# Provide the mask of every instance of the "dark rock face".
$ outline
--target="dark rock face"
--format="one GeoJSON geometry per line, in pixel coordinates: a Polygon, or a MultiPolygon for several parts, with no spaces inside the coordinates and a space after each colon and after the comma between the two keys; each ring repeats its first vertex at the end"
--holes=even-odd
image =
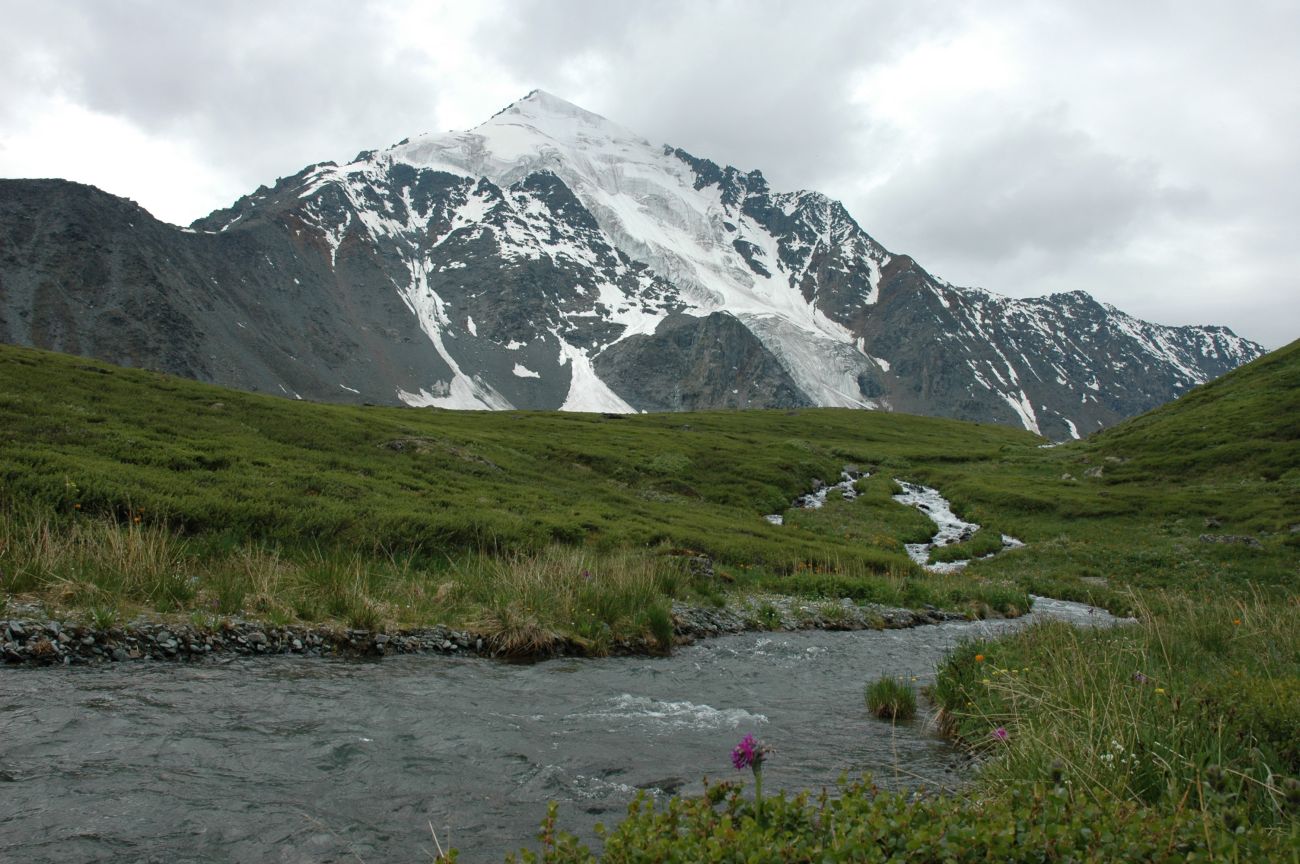
{"type": "Polygon", "coordinates": [[[722,312],[699,318],[680,314],[664,319],[653,335],[635,335],[615,344],[595,358],[594,365],[599,376],[636,409],[647,411],[686,411],[731,408],[804,407],[812,405],[772,355],[739,320],[722,312]]]}
{"type": "Polygon", "coordinates": [[[174,233],[132,203],[83,186],[57,181],[4,182],[0,202],[0,223],[5,227],[0,244],[0,285],[4,301],[0,308],[0,337],[3,341],[98,357],[129,366],[158,364],[190,378],[208,375],[208,364],[195,349],[196,333],[190,316],[209,298],[171,295],[160,270],[174,233]],[[130,290],[121,290],[122,283],[130,283],[130,290]]]}
{"type": "Polygon", "coordinates": [[[929,413],[927,406],[937,403],[947,406],[946,415],[960,419],[1030,426],[1032,422],[1043,435],[1057,440],[1083,435],[1171,400],[1195,385],[1218,376],[1263,353],[1259,346],[1242,341],[1223,328],[1162,327],[1133,319],[1079,291],[1030,300],[1011,300],[984,292],[927,286],[928,276],[907,259],[895,259],[896,271],[887,268],[875,314],[858,326],[865,342],[892,360],[887,388],[891,408],[912,413],[929,413]]]}
{"type": "Polygon", "coordinates": [[[654,148],[600,117],[536,92],[471,132],[422,139],[362,154],[350,165],[317,163],[183,229],[159,222],[133,202],[60,180],[0,180],[0,340],[160,370],[237,388],[315,400],[485,409],[520,408],[614,411],[837,405],[887,409],[1022,426],[1056,439],[1080,435],[1155,406],[1264,353],[1260,347],[1216,327],[1167,327],[1141,322],[1080,292],[1016,301],[939,281],[907,256],[892,255],[860,228],[841,204],[815,192],[776,193],[758,171],[743,172],[672,148],[654,148]],[[490,150],[497,132],[535,149],[503,159],[490,150]]]}
{"type": "Polygon", "coordinates": [[[128,366],[149,368],[243,389],[328,401],[395,401],[394,386],[415,389],[418,382],[447,372],[441,358],[427,350],[428,339],[367,255],[339,272],[330,272],[313,240],[284,223],[219,234],[191,233],[157,221],[136,205],[89,187],[62,181],[4,181],[0,183],[0,336],[4,341],[95,357],[128,366]]]}

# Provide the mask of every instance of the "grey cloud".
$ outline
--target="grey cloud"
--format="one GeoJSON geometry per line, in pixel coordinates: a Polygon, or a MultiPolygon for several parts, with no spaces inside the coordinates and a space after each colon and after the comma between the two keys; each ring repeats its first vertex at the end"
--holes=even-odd
{"type": "Polygon", "coordinates": [[[605,71],[600,82],[574,82],[601,105],[587,105],[657,141],[683,147],[694,154],[747,169],[760,168],[779,188],[814,187],[847,170],[862,156],[855,142],[871,120],[848,105],[851,87],[864,68],[886,61],[922,34],[933,36],[954,22],[932,11],[932,4],[851,3],[819,4],[814,11],[790,3],[680,2],[636,5],[565,1],[526,4],[508,32],[485,47],[523,78],[531,76],[560,95],[577,100],[577,95],[564,93],[565,65],[578,57],[599,58],[605,71]]]}
{"type": "Polygon", "coordinates": [[[1136,222],[1162,210],[1196,208],[1205,198],[1204,190],[1163,185],[1154,165],[1105,151],[1089,134],[1070,127],[1063,111],[1054,110],[962,134],[961,129],[945,144],[941,158],[906,165],[875,191],[864,211],[869,223],[879,224],[882,241],[892,237],[921,248],[943,248],[948,256],[976,260],[1014,257],[1029,251],[1045,252],[1059,259],[1094,252],[1124,236],[1136,222]]]}
{"type": "Polygon", "coordinates": [[[224,201],[195,201],[193,216],[316,160],[341,158],[435,128],[445,93],[476,123],[504,105],[502,86],[541,86],[659,141],[738,167],[762,169],[777,189],[813,188],[843,199],[867,231],[952,281],[1019,295],[1079,287],[1135,312],[1161,311],[1168,324],[1202,320],[1214,309],[1245,335],[1279,344],[1298,333],[1295,236],[1299,230],[1300,165],[1291,153],[1300,131],[1300,61],[1290,42],[1300,23],[1300,9],[1276,2],[1240,8],[1211,3],[1134,5],[1113,0],[1074,8],[1026,2],[956,8],[935,2],[788,2],[539,0],[494,6],[463,47],[496,76],[491,90],[471,74],[437,77],[435,59],[447,49],[435,16],[419,39],[404,38],[401,3],[227,1],[223,3],[87,2],[10,4],[0,40],[0,133],[20,127],[31,108],[60,94],[83,106],[124,119],[146,133],[186,144],[231,183],[224,201]],[[924,42],[939,43],[985,24],[1012,33],[1011,48],[1026,74],[982,104],[920,116],[924,146],[850,98],[864,73],[887,66],[924,42]]]}
{"type": "Polygon", "coordinates": [[[230,165],[235,175],[254,185],[274,173],[288,173],[312,161],[350,157],[356,150],[388,143],[429,125],[437,92],[424,81],[395,67],[418,63],[418,58],[396,56],[386,46],[393,25],[381,14],[354,16],[355,4],[334,1],[309,4],[242,2],[214,4],[177,4],[165,2],[84,3],[72,14],[55,15],[53,4],[36,4],[10,29],[8,61],[0,61],[0,80],[40,83],[28,69],[54,68],[60,90],[88,109],[126,119],[146,132],[189,140],[208,158],[230,165]]]}

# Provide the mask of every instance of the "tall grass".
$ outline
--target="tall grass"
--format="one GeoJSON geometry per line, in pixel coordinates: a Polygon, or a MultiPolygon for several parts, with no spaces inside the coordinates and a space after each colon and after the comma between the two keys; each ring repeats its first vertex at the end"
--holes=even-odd
{"type": "Polygon", "coordinates": [[[907,682],[888,676],[883,676],[866,687],[865,700],[868,708],[877,718],[893,720],[909,720],[916,714],[916,698],[914,688],[907,682]]]}
{"type": "Polygon", "coordinates": [[[185,608],[194,598],[198,575],[187,558],[185,541],[162,528],[128,519],[121,522],[110,518],[58,520],[51,514],[17,513],[0,508],[0,570],[3,590],[13,593],[41,590],[64,602],[85,605],[125,598],[164,611],[185,608]]]}
{"type": "Polygon", "coordinates": [[[289,554],[267,544],[245,543],[227,547],[202,544],[154,524],[103,517],[0,510],[0,593],[40,595],[55,605],[78,609],[95,618],[99,611],[141,607],[160,612],[198,611],[219,615],[251,615],[275,622],[330,622],[366,630],[438,624],[473,627],[504,655],[547,653],[566,641],[594,654],[606,653],[620,640],[644,638],[651,647],[668,650],[674,637],[669,602],[690,583],[678,559],[645,551],[625,550],[604,553],[554,545],[534,553],[474,554],[444,559],[437,568],[412,556],[383,551],[333,550],[317,546],[289,554]]]}
{"type": "Polygon", "coordinates": [[[678,561],[629,551],[600,555],[569,547],[552,546],[537,554],[477,555],[454,568],[456,590],[459,601],[483,611],[475,624],[488,634],[501,654],[537,654],[555,646],[563,635],[593,654],[607,653],[615,639],[634,634],[648,636],[663,651],[672,645],[672,627],[667,600],[687,582],[678,561]]]}
{"type": "Polygon", "coordinates": [[[829,561],[823,565],[809,567],[799,566],[790,574],[776,573],[762,569],[751,570],[735,569],[729,570],[737,585],[787,594],[835,599],[847,597],[860,602],[917,609],[929,605],[951,610],[964,610],[973,618],[985,618],[994,612],[1013,618],[1029,610],[1030,597],[1023,588],[1008,580],[963,573],[950,574],[925,572],[898,568],[881,573],[845,562],[829,561]]]}
{"type": "MultiPolygon", "coordinates": [[[[313,544],[284,547],[263,541],[207,535],[190,536],[141,518],[138,510],[122,516],[63,513],[30,505],[24,509],[0,508],[0,590],[7,594],[35,593],[54,604],[95,617],[137,609],[260,618],[278,626],[292,622],[328,622],[365,630],[438,624],[473,628],[488,636],[493,649],[505,655],[543,654],[567,644],[592,654],[605,654],[618,643],[639,640],[650,649],[667,651],[674,641],[670,599],[688,594],[718,603],[725,598],[717,580],[692,578],[685,568],[683,550],[668,545],[649,549],[551,544],[538,550],[512,549],[433,556],[383,548],[313,544]]],[[[973,618],[998,613],[1015,615],[1029,607],[1026,592],[1004,581],[917,572],[899,564],[882,573],[869,564],[827,556],[818,564],[781,568],[717,565],[734,590],[758,589],[908,607],[965,608],[973,618]]]]}
{"type": "Polygon", "coordinates": [[[1228,600],[1164,593],[1138,603],[1142,623],[1108,630],[1083,630],[1060,623],[1045,623],[1005,639],[965,645],[942,667],[934,692],[949,730],[993,755],[980,776],[991,791],[1011,784],[1041,782],[1054,772],[1063,773],[1083,795],[1105,794],[1165,808],[1199,807],[1225,818],[1276,824],[1300,816],[1296,790],[1300,761],[1300,604],[1280,606],[1260,598],[1228,600]],[[1005,742],[992,735],[999,726],[1007,731],[1005,742]]]}

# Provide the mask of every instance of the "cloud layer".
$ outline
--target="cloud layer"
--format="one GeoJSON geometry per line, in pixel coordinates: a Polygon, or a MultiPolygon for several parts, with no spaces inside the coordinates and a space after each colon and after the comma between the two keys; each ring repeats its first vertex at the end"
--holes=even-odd
{"type": "Polygon", "coordinates": [[[67,4],[11,4],[0,46],[0,176],[65,176],[134,198],[162,218],[182,224],[311,162],[345,158],[419,132],[470,127],[538,85],[658,140],[743,168],[761,168],[776,188],[814,188],[841,199],[876,239],[950,280],[1020,297],[1080,288],[1137,315],[1165,323],[1222,323],[1273,348],[1300,336],[1300,163],[1290,150],[1300,131],[1300,59],[1288,36],[1300,31],[1300,10],[1283,3],[1230,8],[1208,3],[998,4],[994,10],[941,3],[824,2],[808,9],[781,2],[678,2],[616,4],[587,0],[451,3],[238,2],[198,4],[90,1],[67,4]]]}

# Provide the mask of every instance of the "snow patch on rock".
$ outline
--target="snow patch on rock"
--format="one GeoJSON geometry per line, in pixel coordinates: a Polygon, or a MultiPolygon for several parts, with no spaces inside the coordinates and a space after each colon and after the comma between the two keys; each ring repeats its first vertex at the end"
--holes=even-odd
{"type": "Polygon", "coordinates": [[[579,412],[635,413],[635,409],[617,395],[598,377],[588,357],[582,350],[560,339],[560,365],[569,365],[571,374],[569,391],[560,410],[579,412]]]}

